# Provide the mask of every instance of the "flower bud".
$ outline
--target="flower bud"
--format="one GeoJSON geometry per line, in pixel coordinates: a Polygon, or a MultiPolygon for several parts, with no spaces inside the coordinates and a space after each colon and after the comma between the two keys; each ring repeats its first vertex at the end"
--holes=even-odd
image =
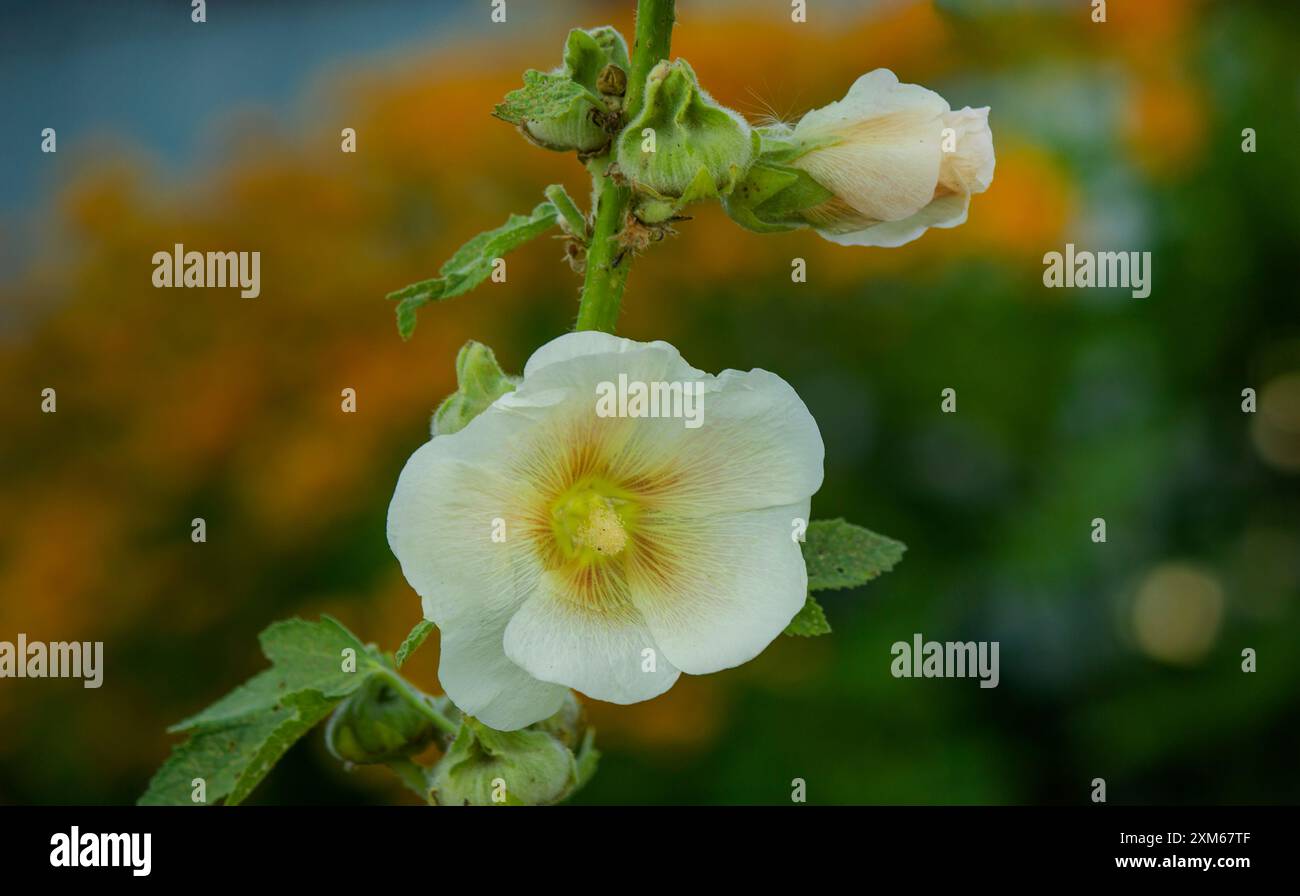
{"type": "Polygon", "coordinates": [[[900,83],[892,72],[879,68],[859,78],[844,99],[806,114],[793,128],[773,128],[764,133],[758,170],[727,209],[735,220],[752,229],[782,229],[807,224],[832,241],[847,245],[899,246],[918,237],[929,227],[953,227],[965,221],[971,195],[985,191],[991,183],[995,162],[987,108],[953,111],[941,96],[920,86],[900,83]]]}
{"type": "Polygon", "coordinates": [[[616,145],[617,164],[622,174],[630,180],[636,192],[635,213],[644,223],[661,223],[692,201],[726,196],[743,175],[757,151],[757,139],[742,117],[716,103],[699,85],[695,73],[684,59],[661,62],[652,69],[645,84],[644,106],[619,136],[616,145]]]}
{"type": "Polygon", "coordinates": [[[438,731],[429,719],[412,701],[425,698],[442,713],[447,709],[437,705],[437,698],[404,693],[382,678],[372,677],[335,709],[326,727],[326,744],[331,753],[341,760],[358,764],[380,763],[418,753],[430,744],[438,731]]]}
{"type": "Polygon", "coordinates": [[[617,91],[620,72],[624,89],[630,65],[625,41],[618,31],[608,26],[589,30],[573,29],[566,40],[563,65],[544,77],[532,71],[533,79],[525,75],[526,86],[520,98],[520,109],[526,109],[530,90],[536,89],[538,98],[549,90],[564,98],[562,102],[537,103],[536,108],[545,110],[537,115],[522,111],[517,114],[501,114],[502,107],[498,107],[498,114],[518,124],[522,132],[533,142],[547,149],[591,153],[608,145],[620,111],[622,93],[617,91]]]}
{"type": "Polygon", "coordinates": [[[560,801],[576,788],[578,782],[577,765],[572,753],[559,739],[545,731],[529,728],[513,731],[498,731],[466,717],[452,745],[434,769],[429,799],[437,805],[544,805],[560,801]]]}

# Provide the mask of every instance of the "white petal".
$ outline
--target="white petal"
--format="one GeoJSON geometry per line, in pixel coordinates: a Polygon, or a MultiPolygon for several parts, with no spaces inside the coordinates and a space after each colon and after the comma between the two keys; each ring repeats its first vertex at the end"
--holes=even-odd
{"type": "Polygon", "coordinates": [[[970,198],[968,193],[946,195],[936,199],[916,214],[900,221],[884,222],[856,231],[847,233],[835,233],[819,230],[821,236],[840,245],[855,246],[897,247],[917,239],[930,227],[947,228],[958,226],[966,221],[970,198]]]}
{"type": "Polygon", "coordinates": [[[835,133],[840,128],[866,118],[878,117],[898,112],[920,111],[929,116],[940,116],[950,110],[948,103],[938,94],[920,85],[901,83],[891,70],[880,68],[861,75],[850,88],[844,99],[805,114],[795,127],[795,134],[802,136],[815,136],[835,133]]]}
{"type": "Polygon", "coordinates": [[[408,581],[421,597],[426,618],[437,624],[442,634],[439,680],[457,707],[495,728],[511,731],[557,712],[564,695],[562,687],[537,681],[506,658],[502,641],[509,618],[535,588],[541,569],[519,539],[492,542],[493,519],[505,519],[507,535],[514,529],[520,505],[519,486],[500,475],[505,465],[492,461],[511,445],[511,436],[529,424],[529,409],[482,414],[457,434],[435,438],[416,451],[403,469],[389,509],[387,537],[408,581]]]}
{"type": "Polygon", "coordinates": [[[650,699],[669,690],[681,673],[662,654],[638,611],[623,597],[606,590],[599,610],[578,604],[560,576],[550,573],[543,578],[543,585],[517,612],[506,630],[504,643],[507,655],[536,678],[570,686],[592,698],[623,705],[650,699]],[[653,651],[653,671],[646,671],[646,650],[653,651]]]}
{"type": "Polygon", "coordinates": [[[476,612],[445,620],[441,630],[439,680],[447,694],[461,710],[497,730],[515,730],[549,717],[561,708],[567,688],[539,680],[510,660],[504,649],[504,639],[510,620],[518,614],[515,606],[505,607],[497,604],[483,606],[476,612]]]}
{"type": "Polygon", "coordinates": [[[555,363],[591,355],[618,354],[651,350],[667,354],[696,375],[703,375],[687,365],[676,348],[667,342],[657,341],[646,343],[638,342],[599,331],[578,331],[564,334],[539,347],[527,361],[524,371],[525,382],[544,367],[555,363]]]}
{"type": "Polygon", "coordinates": [[[931,200],[938,182],[941,160],[942,116],[950,110],[942,96],[917,85],[901,84],[890,70],[878,69],[860,77],[843,100],[806,114],[795,128],[795,136],[811,138],[836,137],[840,142],[811,152],[792,162],[868,219],[883,221],[903,219],[917,212],[931,200]]]}
{"type": "Polygon", "coordinates": [[[673,572],[660,583],[645,575],[632,576],[630,598],[644,617],[665,658],[689,674],[706,674],[748,662],[778,636],[803,606],[807,595],[807,573],[799,544],[793,540],[793,520],[807,521],[811,504],[806,499],[798,503],[706,519],[676,521],[672,527],[673,572]]]}
{"type": "MultiPolygon", "coordinates": [[[[682,424],[644,428],[639,435],[636,453],[628,456],[649,468],[655,464],[672,469],[673,486],[651,503],[651,509],[683,517],[710,517],[718,514],[789,504],[807,499],[820,488],[823,477],[824,446],[816,423],[793,388],[777,375],[759,368],[746,372],[728,370],[705,381],[700,427],[688,429],[682,424]]],[[[630,462],[626,476],[635,476],[641,469],[630,462]]]]}
{"type": "Polygon", "coordinates": [[[675,514],[702,516],[792,503],[809,497],[821,487],[825,449],[815,421],[793,388],[777,375],[761,369],[744,372],[729,370],[715,377],[692,370],[674,353],[668,354],[652,344],[640,351],[578,358],[546,367],[520,390],[565,391],[576,421],[591,427],[610,479],[627,484],[672,480],[671,491],[647,499],[652,510],[662,501],[672,500],[675,514]],[[699,426],[688,426],[686,417],[595,418],[596,382],[616,382],[621,373],[630,381],[698,383],[701,393],[695,410],[699,426]]]}
{"type": "Polygon", "coordinates": [[[991,133],[988,124],[989,107],[974,109],[967,107],[961,110],[947,113],[943,118],[943,128],[952,128],[956,136],[954,152],[944,153],[940,179],[944,186],[955,192],[978,193],[984,192],[992,182],[995,165],[995,157],[991,133]]]}

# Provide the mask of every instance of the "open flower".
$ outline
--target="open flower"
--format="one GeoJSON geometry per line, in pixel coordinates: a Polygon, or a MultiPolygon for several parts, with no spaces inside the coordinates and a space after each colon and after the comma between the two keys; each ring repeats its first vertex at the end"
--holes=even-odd
{"type": "Polygon", "coordinates": [[[459,432],[436,437],[415,452],[400,476],[388,516],[388,538],[406,577],[423,599],[424,613],[442,631],[440,683],[459,708],[495,729],[514,730],[556,713],[570,686],[595,699],[625,704],[650,699],[669,689],[681,673],[706,674],[749,661],[777,636],[805,603],[807,576],[799,545],[792,537],[792,521],[808,519],[810,498],[822,482],[823,445],[816,424],[793,389],[773,373],[725,371],[716,377],[690,367],[667,342],[639,343],[596,331],[565,335],[536,350],[516,390],[503,395],[459,432]],[[685,395],[699,394],[705,413],[695,421],[672,415],[678,404],[626,401],[627,416],[597,413],[604,386],[622,382],[662,387],[660,398],[680,385],[685,395]],[[668,415],[629,416],[654,409],[668,415]]]}
{"type": "Polygon", "coordinates": [[[831,198],[801,213],[822,235],[839,244],[895,247],[917,238],[929,227],[953,227],[965,222],[971,194],[984,192],[992,182],[995,160],[987,108],[953,111],[943,97],[921,86],[901,83],[890,70],[879,68],[858,78],[844,99],[807,113],[786,136],[793,145],[814,147],[788,163],[807,172],[816,182],[833,194],[831,198]]]}

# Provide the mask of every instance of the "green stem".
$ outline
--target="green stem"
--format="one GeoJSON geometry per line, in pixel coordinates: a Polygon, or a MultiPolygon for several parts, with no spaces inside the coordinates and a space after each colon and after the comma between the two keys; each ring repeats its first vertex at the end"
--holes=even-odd
{"type": "Polygon", "coordinates": [[[459,726],[441,713],[433,706],[429,697],[409,682],[398,673],[389,669],[384,669],[377,673],[384,676],[392,686],[403,694],[411,705],[432,722],[443,732],[454,736],[459,730],[459,726]]]}
{"type": "MultiPolygon", "coordinates": [[[[608,154],[589,163],[592,174],[596,208],[576,329],[614,332],[631,263],[631,253],[623,250],[618,238],[626,220],[632,194],[630,187],[618,185],[606,172],[612,159],[608,154]]],[[[659,62],[669,57],[674,14],[675,0],[638,0],[631,69],[625,101],[625,120],[632,120],[640,110],[647,78],[652,68],[659,62]]]]}
{"type": "Polygon", "coordinates": [[[584,216],[562,185],[558,184],[552,184],[545,189],[544,194],[549,201],[554,205],[562,221],[570,235],[581,241],[585,246],[588,236],[588,226],[584,216]]]}
{"type": "MultiPolygon", "coordinates": [[[[631,190],[601,173],[593,174],[596,207],[591,243],[587,253],[585,276],[575,330],[598,330],[613,333],[618,317],[622,296],[631,264],[630,256],[622,252],[618,238],[630,202],[631,190]]],[[[606,156],[594,163],[601,164],[609,162],[606,156]]]]}
{"type": "Polygon", "coordinates": [[[627,120],[634,118],[640,109],[649,72],[660,62],[669,58],[672,32],[675,16],[675,0],[638,0],[632,60],[625,104],[627,120]]]}

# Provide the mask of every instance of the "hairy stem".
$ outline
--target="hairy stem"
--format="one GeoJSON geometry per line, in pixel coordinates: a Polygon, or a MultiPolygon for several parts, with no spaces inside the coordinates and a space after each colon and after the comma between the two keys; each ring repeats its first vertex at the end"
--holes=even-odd
{"type": "Polygon", "coordinates": [[[585,245],[588,237],[588,226],[584,216],[561,184],[551,184],[544,192],[545,196],[555,207],[565,228],[571,236],[579,240],[585,245]]]}
{"type": "Polygon", "coordinates": [[[632,70],[629,78],[625,104],[629,121],[639,112],[643,98],[645,85],[651,69],[659,62],[669,58],[672,32],[675,16],[675,0],[638,0],[635,36],[631,62],[632,70]]]}
{"type": "Polygon", "coordinates": [[[407,698],[408,702],[433,723],[438,729],[447,734],[454,735],[459,731],[459,725],[439,712],[431,703],[429,697],[396,672],[385,668],[379,672],[392,686],[407,698]]]}
{"type": "MultiPolygon", "coordinates": [[[[631,254],[623,251],[618,238],[626,219],[631,197],[631,188],[616,183],[607,173],[611,158],[608,154],[589,163],[593,178],[595,208],[592,238],[586,259],[586,270],[576,329],[614,332],[631,263],[631,254]]],[[[649,72],[660,61],[669,57],[675,0],[638,0],[635,37],[625,104],[625,120],[632,120],[640,109],[649,72]]]]}

